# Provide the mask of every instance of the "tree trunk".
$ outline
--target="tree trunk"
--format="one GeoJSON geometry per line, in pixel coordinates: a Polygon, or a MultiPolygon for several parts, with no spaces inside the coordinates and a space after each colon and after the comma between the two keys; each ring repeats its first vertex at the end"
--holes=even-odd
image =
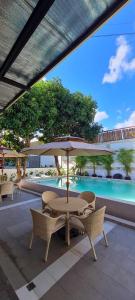
{"type": "Polygon", "coordinates": [[[22,178],[25,178],[26,177],[26,173],[27,163],[27,158],[24,158],[23,165],[23,173],[22,178]]]}
{"type": "Polygon", "coordinates": [[[20,158],[18,158],[17,161],[16,165],[17,171],[17,180],[18,182],[21,178],[21,169],[20,158]]]}
{"type": "MultiPolygon", "coordinates": [[[[27,162],[27,157],[23,159],[22,158],[23,164],[23,171],[22,178],[25,178],[26,176],[27,162]]],[[[30,147],[30,138],[29,137],[25,139],[25,147],[30,147]]]]}
{"type": "Polygon", "coordinates": [[[94,163],[93,166],[94,175],[96,175],[96,165],[94,163]]]}
{"type": "Polygon", "coordinates": [[[111,170],[107,169],[107,174],[108,178],[110,175],[110,171],[111,170]]]}
{"type": "Polygon", "coordinates": [[[61,174],[60,170],[60,166],[58,158],[58,156],[54,156],[55,160],[55,164],[57,169],[58,176],[62,175],[61,174]]]}

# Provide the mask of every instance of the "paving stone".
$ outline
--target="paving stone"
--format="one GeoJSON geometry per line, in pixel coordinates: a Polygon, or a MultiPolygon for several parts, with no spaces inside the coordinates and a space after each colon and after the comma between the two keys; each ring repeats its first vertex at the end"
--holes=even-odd
{"type": "MultiPolygon", "coordinates": [[[[72,300],[122,300],[135,300],[135,289],[134,285],[135,279],[135,231],[118,225],[108,233],[109,247],[105,247],[102,239],[95,247],[98,258],[97,263],[93,262],[92,256],[90,251],[79,260],[74,256],[76,255],[71,249],[71,261],[69,253],[65,262],[69,268],[64,268],[63,265],[64,261],[61,260],[61,264],[56,264],[56,270],[53,269],[53,263],[85,237],[80,236],[71,240],[71,246],[67,248],[66,244],[59,238],[57,234],[53,236],[50,247],[48,261],[45,265],[42,260],[44,252],[45,244],[43,241],[36,239],[34,241],[32,251],[28,251],[27,247],[32,226],[32,222],[30,214],[30,207],[37,208],[41,205],[41,199],[35,202],[27,203],[27,200],[34,198],[36,196],[25,193],[21,193],[21,201],[26,201],[27,204],[0,211],[0,244],[3,250],[24,278],[27,282],[31,281],[52,264],[49,275],[54,276],[54,284],[50,283],[50,288],[47,292],[41,299],[44,300],[72,300]],[[71,265],[75,263],[73,267],[71,265]]],[[[5,281],[3,281],[3,275],[0,274],[0,299],[3,300],[16,300],[16,298],[9,298],[9,285],[5,289],[5,281]],[[4,294],[3,289],[7,292],[7,296],[4,294]]],[[[84,248],[88,246],[89,251],[89,244],[83,244],[82,242],[84,254],[88,251],[84,248]]],[[[43,294],[44,288],[44,283],[40,282],[40,289],[43,294]]],[[[7,269],[7,274],[14,277],[14,273],[7,269]]],[[[18,288],[21,288],[18,275],[17,282],[18,288]]],[[[112,225],[109,222],[107,228],[112,225]]],[[[17,198],[13,200],[18,202],[17,198]]]]}

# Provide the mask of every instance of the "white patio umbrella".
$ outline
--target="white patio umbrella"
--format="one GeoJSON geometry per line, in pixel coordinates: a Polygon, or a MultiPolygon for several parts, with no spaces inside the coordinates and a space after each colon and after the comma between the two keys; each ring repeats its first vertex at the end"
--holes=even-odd
{"type": "Polygon", "coordinates": [[[23,149],[23,153],[29,155],[31,154],[36,155],[47,155],[62,156],[66,156],[67,158],[67,184],[66,182],[67,188],[67,201],[68,203],[69,191],[69,156],[91,156],[104,155],[108,155],[112,154],[112,151],[110,151],[104,147],[100,147],[97,145],[88,143],[84,141],[84,139],[76,137],[66,136],[67,137],[62,137],[56,138],[54,142],[49,143],[31,147],[23,149]]]}

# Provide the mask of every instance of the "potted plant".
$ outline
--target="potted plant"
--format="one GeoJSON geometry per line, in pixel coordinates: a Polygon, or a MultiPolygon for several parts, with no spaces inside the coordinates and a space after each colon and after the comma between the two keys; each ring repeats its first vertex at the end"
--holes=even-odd
{"type": "Polygon", "coordinates": [[[75,159],[76,166],[77,170],[77,174],[80,175],[82,175],[82,172],[84,168],[85,167],[88,160],[88,157],[84,156],[76,156],[75,159]]]}
{"type": "Polygon", "coordinates": [[[91,156],[87,158],[89,159],[88,160],[92,163],[93,171],[92,177],[97,177],[96,170],[97,165],[100,165],[101,163],[100,157],[98,156],[91,156]]]}
{"type": "Polygon", "coordinates": [[[131,149],[125,149],[124,148],[120,149],[120,150],[117,157],[119,161],[123,166],[126,174],[125,179],[127,180],[131,180],[131,176],[130,178],[129,174],[131,171],[131,164],[133,163],[134,159],[133,154],[133,150],[131,149]]]}
{"type": "Polygon", "coordinates": [[[113,179],[123,179],[123,178],[122,174],[118,173],[117,173],[113,175],[113,179]]]}
{"type": "Polygon", "coordinates": [[[107,174],[106,178],[112,178],[111,173],[112,167],[112,163],[113,165],[114,160],[112,155],[105,155],[107,156],[102,156],[101,155],[100,160],[107,172],[107,174]]]}

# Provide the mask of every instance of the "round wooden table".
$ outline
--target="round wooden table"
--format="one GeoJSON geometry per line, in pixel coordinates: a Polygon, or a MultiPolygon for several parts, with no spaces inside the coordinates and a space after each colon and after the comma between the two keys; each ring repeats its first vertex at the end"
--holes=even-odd
{"type": "Polygon", "coordinates": [[[79,211],[84,209],[88,206],[88,202],[83,199],[82,199],[78,197],[69,197],[68,200],[68,204],[67,202],[67,198],[65,197],[59,197],[61,198],[56,198],[48,202],[48,206],[53,210],[57,212],[66,213],[67,218],[66,231],[66,240],[68,245],[70,245],[70,241],[69,226],[69,221],[70,213],[78,212],[79,211]]]}

